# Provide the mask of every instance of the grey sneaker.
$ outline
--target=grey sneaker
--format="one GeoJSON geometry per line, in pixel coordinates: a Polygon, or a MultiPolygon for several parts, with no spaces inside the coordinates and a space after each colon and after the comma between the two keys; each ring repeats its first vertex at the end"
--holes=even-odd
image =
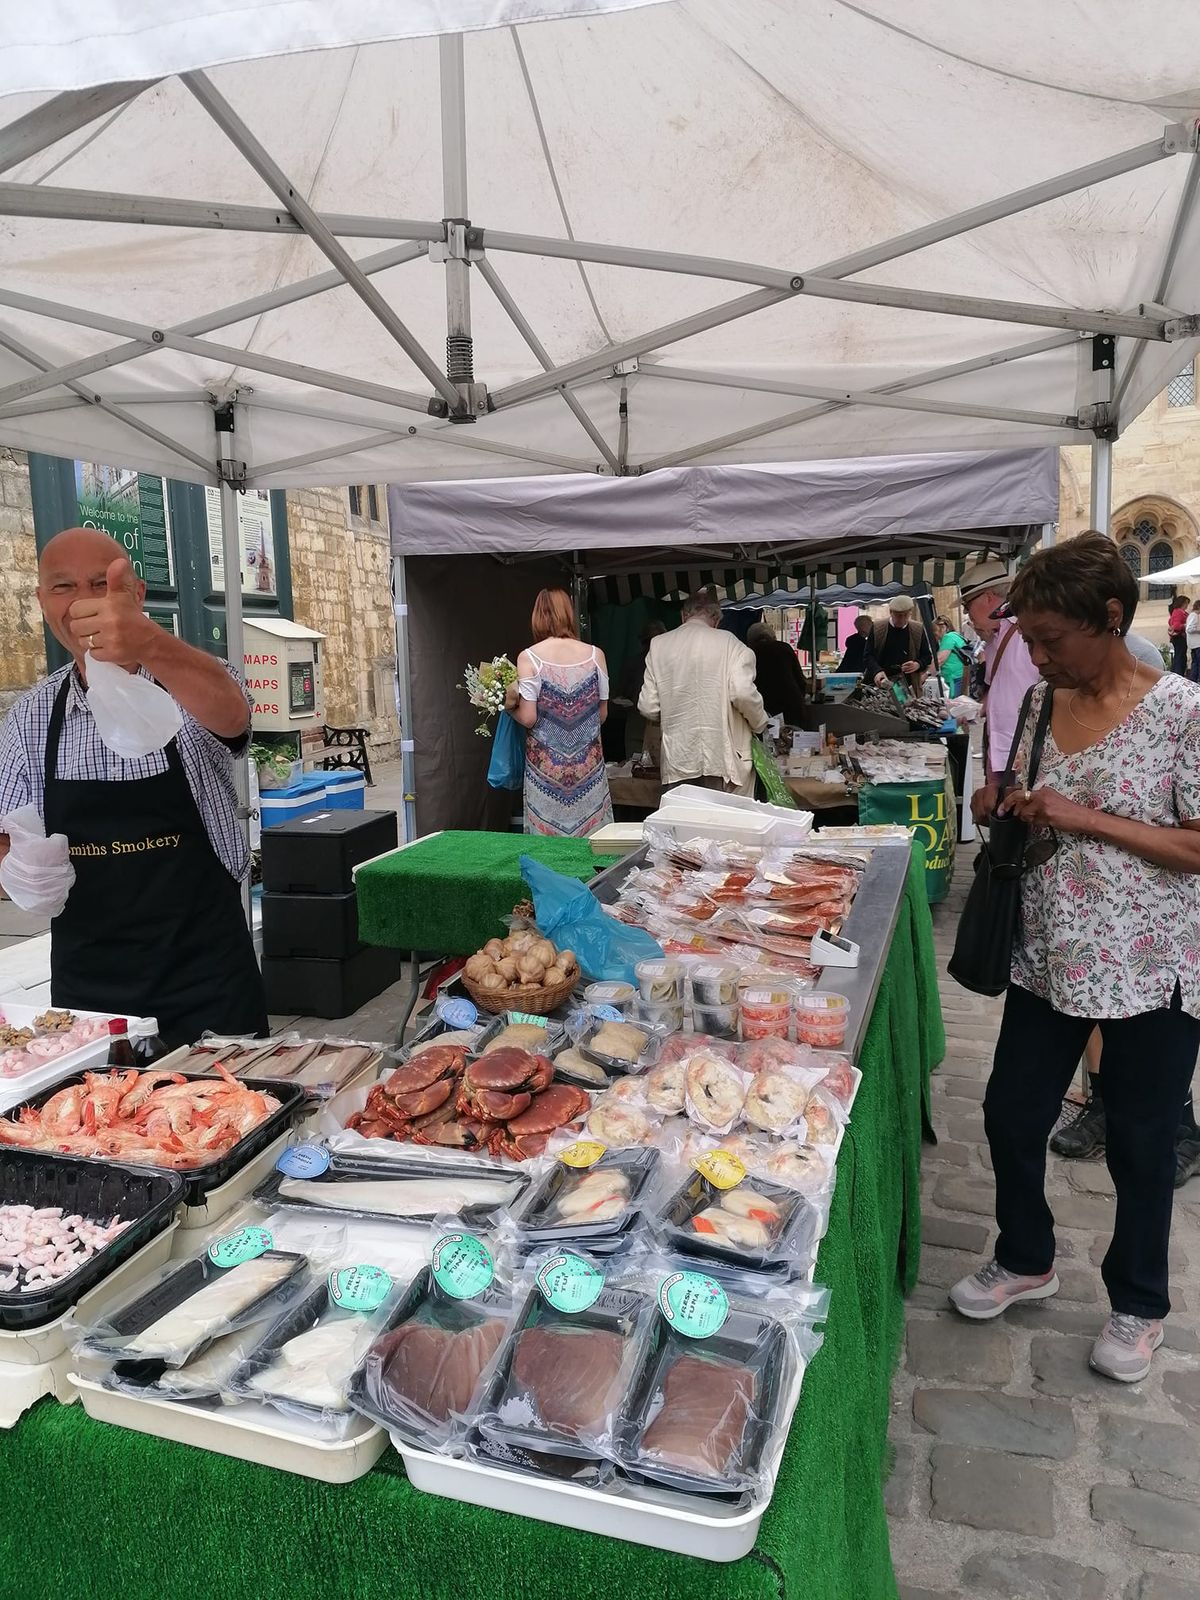
{"type": "Polygon", "coordinates": [[[1022,1301],[1049,1298],[1059,1291],[1059,1281],[1053,1268],[1048,1274],[1036,1276],[1021,1275],[1005,1269],[994,1259],[976,1273],[961,1280],[949,1291],[950,1303],[961,1315],[973,1320],[988,1320],[1000,1315],[1011,1305],[1022,1301]]]}
{"type": "Polygon", "coordinates": [[[1133,1383],[1145,1378],[1150,1372],[1153,1353],[1164,1340],[1163,1321],[1114,1312],[1109,1318],[1094,1344],[1090,1357],[1090,1366],[1103,1375],[1120,1382],[1133,1383]]]}

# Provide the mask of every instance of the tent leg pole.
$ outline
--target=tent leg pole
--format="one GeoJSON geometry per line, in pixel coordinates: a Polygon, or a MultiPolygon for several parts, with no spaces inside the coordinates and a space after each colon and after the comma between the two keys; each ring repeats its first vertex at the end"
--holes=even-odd
{"type": "Polygon", "coordinates": [[[1090,503],[1090,525],[1098,531],[1107,534],[1110,528],[1112,512],[1112,460],[1113,440],[1096,436],[1091,445],[1090,503]]]}
{"type": "Polygon", "coordinates": [[[412,699],[405,557],[396,555],[392,560],[392,580],[397,654],[397,690],[400,737],[402,792],[402,843],[412,842],[417,836],[416,812],[415,753],[412,718],[412,699]]]}
{"type": "MultiPolygon", "coordinates": [[[[241,580],[242,558],[236,484],[242,476],[242,466],[234,457],[235,404],[228,402],[218,406],[215,413],[217,440],[217,465],[220,481],[220,503],[225,594],[227,660],[240,674],[244,674],[243,598],[241,580]]],[[[239,825],[250,848],[249,766],[249,742],[242,753],[234,757],[233,772],[239,825]]],[[[242,905],[248,926],[252,927],[251,882],[248,872],[241,886],[242,905]]]]}

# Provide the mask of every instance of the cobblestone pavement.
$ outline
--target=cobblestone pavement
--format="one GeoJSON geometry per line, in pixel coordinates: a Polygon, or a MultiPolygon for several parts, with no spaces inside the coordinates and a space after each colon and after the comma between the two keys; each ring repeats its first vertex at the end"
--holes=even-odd
{"type": "Polygon", "coordinates": [[[1086,1355],[1108,1309],[1099,1271],[1111,1224],[1114,1197],[1104,1160],[1079,1163],[1049,1157],[1048,1194],[1057,1219],[1060,1293],[1052,1300],[1020,1306],[992,1323],[968,1323],[947,1308],[946,1288],[990,1256],[995,1236],[992,1181],[980,1107],[1003,1003],[970,996],[944,974],[971,868],[961,854],[955,885],[933,916],[948,1040],[946,1061],[933,1080],[934,1122],[940,1145],[925,1149],[923,1169],[923,1248],[920,1281],[910,1300],[906,1346],[894,1384],[891,1432],[895,1463],[886,1491],[894,1562],[904,1600],[1200,1600],[1200,1176],[1177,1192],[1172,1240],[1172,1316],[1149,1378],[1137,1385],[1117,1385],[1090,1372],[1086,1355]]]}

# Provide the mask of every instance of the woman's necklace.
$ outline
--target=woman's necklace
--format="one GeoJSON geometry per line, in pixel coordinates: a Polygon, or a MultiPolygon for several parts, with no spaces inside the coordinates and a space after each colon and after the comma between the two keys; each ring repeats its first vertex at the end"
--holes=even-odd
{"type": "Polygon", "coordinates": [[[1074,708],[1074,704],[1078,691],[1073,691],[1067,702],[1068,712],[1077,725],[1088,731],[1107,733],[1115,725],[1125,704],[1132,692],[1138,664],[1135,657],[1132,665],[1132,669],[1128,685],[1118,705],[1116,714],[1107,724],[1095,725],[1087,722],[1078,716],[1074,708]]]}

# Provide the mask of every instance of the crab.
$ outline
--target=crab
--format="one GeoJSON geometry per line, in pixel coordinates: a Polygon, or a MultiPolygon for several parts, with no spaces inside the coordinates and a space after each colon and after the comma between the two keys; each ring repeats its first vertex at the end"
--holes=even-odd
{"type": "Polygon", "coordinates": [[[572,1122],[587,1110],[591,1102],[586,1092],[571,1085],[556,1084],[535,1095],[528,1109],[508,1120],[507,1126],[493,1130],[488,1140],[489,1149],[494,1156],[506,1155],[515,1160],[530,1159],[544,1152],[550,1133],[572,1122]]]}
{"type": "Polygon", "coordinates": [[[431,1047],[395,1070],[376,1089],[380,1091],[381,1100],[390,1103],[405,1120],[414,1121],[438,1109],[453,1097],[465,1064],[465,1054],[459,1046],[431,1047]]]}
{"type": "Polygon", "coordinates": [[[464,1073],[456,1101],[456,1110],[461,1117],[497,1124],[507,1122],[527,1112],[535,1095],[547,1090],[553,1077],[553,1065],[547,1058],[514,1048],[499,1048],[472,1062],[464,1073]]]}

